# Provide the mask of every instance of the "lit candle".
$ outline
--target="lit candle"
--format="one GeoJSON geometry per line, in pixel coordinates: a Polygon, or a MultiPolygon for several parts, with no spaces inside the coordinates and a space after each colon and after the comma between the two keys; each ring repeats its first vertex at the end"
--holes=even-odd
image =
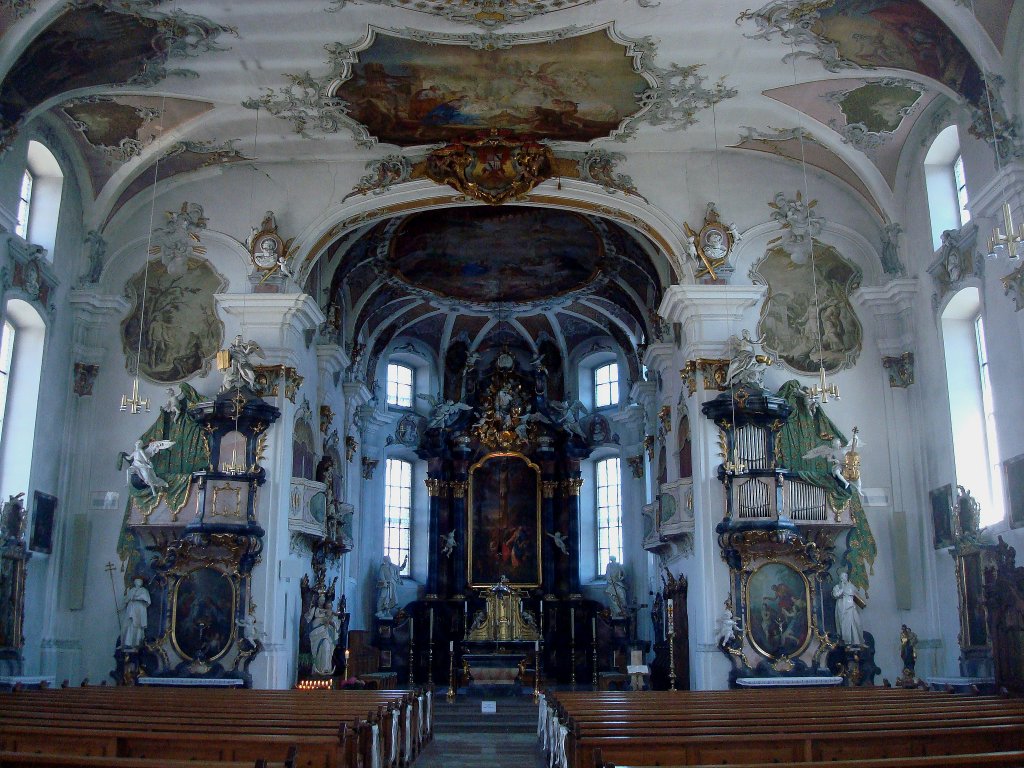
{"type": "Polygon", "coordinates": [[[449,649],[451,654],[452,653],[454,649],[454,644],[452,640],[450,640],[449,645],[449,649]]]}
{"type": "Polygon", "coordinates": [[[574,607],[571,607],[570,612],[571,638],[571,640],[575,641],[575,611],[574,607]]]}

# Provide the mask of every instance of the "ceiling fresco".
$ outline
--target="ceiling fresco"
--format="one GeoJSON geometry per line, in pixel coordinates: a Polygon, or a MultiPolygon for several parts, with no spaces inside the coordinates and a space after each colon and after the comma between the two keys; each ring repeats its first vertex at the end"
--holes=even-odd
{"type": "Polygon", "coordinates": [[[162,133],[176,130],[191,120],[213,109],[212,102],[134,95],[101,96],[95,95],[73,99],[51,110],[69,129],[88,167],[93,189],[98,192],[124,164],[139,156],[162,133]]]}
{"type": "Polygon", "coordinates": [[[891,188],[895,187],[898,163],[904,147],[917,122],[939,95],[933,90],[926,90],[922,84],[901,78],[845,78],[824,80],[773,89],[765,92],[766,96],[798,109],[838,133],[845,143],[863,152],[875,165],[891,188]]]}
{"type": "Polygon", "coordinates": [[[217,40],[225,33],[235,34],[235,30],[206,18],[175,9],[171,14],[152,11],[154,3],[146,0],[95,0],[71,6],[34,39],[6,75],[0,87],[0,141],[8,145],[22,118],[33,109],[64,93],[107,85],[124,84],[142,87],[154,84],[169,76],[197,76],[193,70],[166,67],[168,60],[195,56],[203,51],[226,50],[217,40]]]}
{"type": "Polygon", "coordinates": [[[748,37],[770,39],[776,34],[796,44],[812,44],[818,49],[811,56],[821,61],[830,72],[852,67],[900,69],[917,73],[941,83],[976,105],[984,96],[981,71],[965,47],[940,18],[918,0],[773,0],[755,12],[747,11],[740,15],[740,21],[753,21],[759,31],[748,37]]]}
{"type": "Polygon", "coordinates": [[[405,220],[390,242],[386,260],[387,270],[404,282],[444,297],[473,302],[524,302],[564,294],[584,287],[595,279],[603,261],[604,249],[600,235],[585,217],[566,211],[533,208],[485,209],[465,208],[452,211],[442,218],[432,213],[419,214],[405,220]]]}

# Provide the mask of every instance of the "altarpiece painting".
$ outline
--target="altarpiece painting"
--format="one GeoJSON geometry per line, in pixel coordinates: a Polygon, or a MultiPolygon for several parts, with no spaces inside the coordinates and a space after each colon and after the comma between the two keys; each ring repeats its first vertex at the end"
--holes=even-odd
{"type": "Polygon", "coordinates": [[[540,468],[520,453],[491,453],[471,468],[469,483],[469,582],[472,587],[494,586],[505,576],[513,587],[537,587],[541,582],[540,468]]]}

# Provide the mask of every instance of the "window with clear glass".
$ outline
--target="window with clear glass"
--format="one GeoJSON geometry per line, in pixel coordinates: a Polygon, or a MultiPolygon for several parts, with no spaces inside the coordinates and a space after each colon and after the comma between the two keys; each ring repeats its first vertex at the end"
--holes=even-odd
{"type": "Polygon", "coordinates": [[[34,180],[31,172],[27,168],[23,174],[20,190],[17,216],[16,233],[24,239],[27,239],[30,209],[33,184],[34,180]]]}
{"type": "Polygon", "coordinates": [[[979,372],[987,461],[991,486],[992,510],[982,510],[982,524],[991,524],[1001,521],[1004,515],[1003,502],[1004,494],[1000,455],[998,443],[995,411],[985,338],[984,318],[979,314],[974,321],[975,339],[979,372]]]}
{"type": "Polygon", "coordinates": [[[602,576],[611,556],[615,556],[621,564],[622,560],[622,524],[620,462],[619,458],[610,458],[596,462],[596,488],[597,536],[598,543],[597,562],[598,576],[602,576]]]}
{"type": "Polygon", "coordinates": [[[594,401],[595,407],[599,408],[617,404],[619,399],[618,374],[618,367],[616,363],[611,363],[599,367],[594,370],[594,401]]]}
{"type": "Polygon", "coordinates": [[[0,439],[2,439],[4,419],[6,412],[7,397],[9,385],[15,335],[15,329],[11,321],[4,321],[2,334],[0,338],[0,439]]]}
{"type": "Polygon", "coordinates": [[[961,226],[969,222],[971,217],[968,208],[968,195],[962,156],[958,154],[953,164],[953,173],[959,211],[959,217],[961,226]]]}
{"type": "Polygon", "coordinates": [[[406,559],[410,552],[411,515],[412,501],[412,463],[397,459],[388,459],[386,464],[385,483],[385,518],[383,554],[388,555],[393,563],[400,566],[404,561],[406,565],[402,571],[402,575],[409,575],[410,565],[406,559]]]}
{"type": "Polygon", "coordinates": [[[411,408],[413,403],[414,379],[414,372],[411,367],[395,363],[390,363],[387,369],[387,403],[394,406],[411,408]]]}

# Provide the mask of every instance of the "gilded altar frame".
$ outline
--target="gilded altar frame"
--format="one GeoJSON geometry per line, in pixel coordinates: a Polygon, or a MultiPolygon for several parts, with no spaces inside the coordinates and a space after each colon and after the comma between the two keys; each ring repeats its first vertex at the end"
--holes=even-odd
{"type": "Polygon", "coordinates": [[[541,584],[541,487],[541,468],[521,452],[490,452],[469,468],[467,511],[467,581],[471,588],[491,587],[498,583],[503,575],[508,577],[510,588],[535,588],[541,584]],[[533,477],[533,488],[510,487],[506,477],[503,499],[502,478],[489,475],[488,464],[503,459],[513,459],[525,465],[518,477],[533,477]],[[510,509],[508,491],[513,491],[512,502],[532,502],[532,509],[510,509]],[[495,497],[494,482],[499,486],[495,497]]]}

